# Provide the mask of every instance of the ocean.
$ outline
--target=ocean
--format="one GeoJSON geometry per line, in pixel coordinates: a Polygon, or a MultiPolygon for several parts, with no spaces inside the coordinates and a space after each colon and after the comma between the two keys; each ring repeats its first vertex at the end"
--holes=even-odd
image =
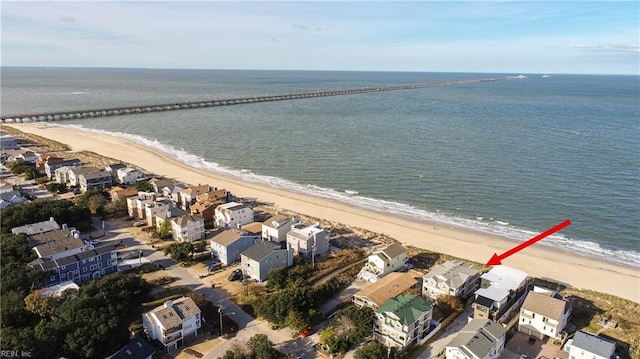
{"type": "MultiPolygon", "coordinates": [[[[639,76],[557,75],[526,74],[528,79],[230,106],[58,122],[56,124],[83,128],[134,139],[191,165],[274,186],[332,199],[374,210],[507,236],[516,242],[525,240],[569,218],[573,225],[538,243],[585,256],[640,267],[640,85],[639,76]]],[[[185,70],[38,68],[1,68],[1,113],[7,114],[99,108],[312,91],[505,76],[518,74],[185,70]]]]}

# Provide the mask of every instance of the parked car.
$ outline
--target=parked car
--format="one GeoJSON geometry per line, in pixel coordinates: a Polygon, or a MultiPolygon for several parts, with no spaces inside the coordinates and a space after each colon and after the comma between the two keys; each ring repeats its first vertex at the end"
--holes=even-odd
{"type": "Polygon", "coordinates": [[[237,269],[233,271],[228,278],[229,281],[236,281],[242,279],[242,273],[241,269],[237,269]]]}
{"type": "Polygon", "coordinates": [[[133,224],[135,228],[136,227],[141,227],[146,225],[147,224],[143,221],[138,221],[133,224]]]}
{"type": "Polygon", "coordinates": [[[314,334],[314,330],[310,327],[305,329],[299,334],[304,338],[305,338],[313,334],[314,334]]]}

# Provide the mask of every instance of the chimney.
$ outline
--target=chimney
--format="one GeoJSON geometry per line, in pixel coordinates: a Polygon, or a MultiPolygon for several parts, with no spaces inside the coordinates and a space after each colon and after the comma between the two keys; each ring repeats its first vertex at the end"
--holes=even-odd
{"type": "Polygon", "coordinates": [[[54,222],[55,222],[55,221],[54,217],[50,217],[49,221],[54,222]]]}
{"type": "Polygon", "coordinates": [[[62,229],[66,229],[64,230],[68,229],[68,225],[65,223],[62,225],[62,229]]]}
{"type": "Polygon", "coordinates": [[[169,300],[165,302],[164,305],[165,308],[171,307],[173,306],[173,302],[170,300],[169,300]]]}

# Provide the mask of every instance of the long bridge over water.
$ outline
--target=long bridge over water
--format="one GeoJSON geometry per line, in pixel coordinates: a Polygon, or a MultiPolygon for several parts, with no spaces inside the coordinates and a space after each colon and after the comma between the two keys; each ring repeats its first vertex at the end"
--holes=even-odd
{"type": "Polygon", "coordinates": [[[10,122],[30,122],[53,121],[123,115],[189,109],[243,104],[290,100],[320,97],[339,96],[344,95],[414,89],[443,86],[449,86],[514,79],[518,77],[500,77],[493,78],[447,81],[442,82],[404,84],[400,85],[331,90],[323,91],[240,98],[220,99],[149,105],[137,105],[124,107],[54,112],[2,115],[0,119],[1,123],[10,122]]]}

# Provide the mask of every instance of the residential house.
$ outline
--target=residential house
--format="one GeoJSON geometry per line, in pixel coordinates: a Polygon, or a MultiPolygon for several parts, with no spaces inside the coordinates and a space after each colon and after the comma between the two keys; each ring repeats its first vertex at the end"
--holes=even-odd
{"type": "Polygon", "coordinates": [[[45,169],[45,165],[48,161],[52,164],[58,162],[63,161],[63,159],[55,156],[55,155],[44,154],[40,154],[36,160],[36,169],[40,171],[44,171],[45,169]]]}
{"type": "Polygon", "coordinates": [[[0,182],[0,193],[6,193],[14,191],[14,186],[8,183],[4,182],[0,182]]]}
{"type": "Polygon", "coordinates": [[[156,198],[155,200],[144,203],[144,209],[145,213],[144,217],[147,221],[147,226],[152,226],[156,225],[156,217],[166,218],[166,212],[171,209],[175,207],[174,203],[170,199],[164,198],[156,198]]]}
{"type": "Polygon", "coordinates": [[[447,346],[445,350],[445,359],[499,359],[504,349],[506,331],[503,326],[491,320],[485,319],[473,319],[458,332],[456,336],[447,346]]]}
{"type": "Polygon", "coordinates": [[[552,291],[537,287],[534,287],[533,291],[529,292],[520,310],[518,326],[518,331],[522,332],[528,335],[543,339],[547,336],[557,339],[562,339],[561,333],[567,324],[572,308],[571,303],[563,298],[558,294],[552,291]]]}
{"type": "Polygon", "coordinates": [[[145,339],[140,336],[135,336],[122,348],[117,352],[111,356],[107,357],[107,359],[152,359],[155,353],[156,353],[156,349],[145,339]]]}
{"type": "Polygon", "coordinates": [[[167,186],[174,185],[175,181],[170,179],[166,179],[162,178],[162,179],[157,178],[153,178],[148,181],[149,185],[153,188],[154,192],[159,193],[162,191],[162,188],[167,186]]]}
{"type": "Polygon", "coordinates": [[[4,192],[0,193],[0,209],[6,208],[10,206],[22,204],[28,201],[23,197],[21,192],[17,191],[10,191],[8,192],[4,192]]]}
{"type": "Polygon", "coordinates": [[[204,201],[202,202],[196,202],[190,206],[190,214],[200,214],[204,219],[206,224],[214,224],[215,209],[220,205],[224,203],[217,201],[204,201]]]}
{"type": "Polygon", "coordinates": [[[54,178],[57,183],[66,185],[70,182],[69,175],[74,167],[66,166],[61,166],[63,167],[56,168],[54,171],[54,178]]]}
{"type": "Polygon", "coordinates": [[[329,251],[329,239],[330,233],[320,227],[319,223],[315,223],[314,225],[307,225],[303,223],[296,223],[291,226],[291,230],[286,235],[287,245],[294,249],[294,255],[302,255],[306,257],[322,255],[329,251]]]}
{"type": "Polygon", "coordinates": [[[105,190],[111,188],[112,184],[112,178],[110,174],[105,171],[99,171],[97,172],[93,172],[81,174],[79,177],[79,184],[81,192],[84,193],[88,191],[99,190],[105,190]]]}
{"type": "MultiPolygon", "coordinates": [[[[173,205],[169,207],[165,207],[158,209],[154,212],[155,214],[155,225],[157,230],[160,230],[165,222],[170,221],[174,219],[189,214],[180,208],[176,207],[173,205]]],[[[169,222],[169,228],[171,228],[171,224],[169,222]]]]}
{"type": "Polygon", "coordinates": [[[55,173],[55,169],[65,166],[76,168],[81,166],[80,160],[76,159],[71,159],[65,160],[55,157],[48,157],[46,162],[44,164],[44,169],[48,179],[52,180],[55,173]]]}
{"type": "Polygon", "coordinates": [[[230,192],[224,189],[213,188],[213,190],[203,193],[196,195],[196,202],[215,201],[219,201],[223,203],[227,203],[231,201],[232,196],[230,192]]]}
{"type": "Polygon", "coordinates": [[[492,267],[490,271],[481,275],[480,287],[475,294],[475,300],[473,304],[474,311],[473,316],[474,319],[490,319],[502,323],[507,317],[510,312],[517,309],[524,299],[527,282],[527,273],[504,265],[492,267]]]}
{"type": "Polygon", "coordinates": [[[171,301],[167,301],[162,305],[142,314],[144,333],[153,340],[157,340],[167,351],[174,350],[183,345],[185,341],[196,337],[200,334],[201,322],[201,310],[190,297],[184,297],[171,301]]]}
{"type": "Polygon", "coordinates": [[[23,160],[23,161],[31,163],[35,163],[38,157],[39,156],[35,153],[31,151],[26,151],[21,153],[15,158],[19,159],[23,160]]]}
{"type": "Polygon", "coordinates": [[[137,182],[147,178],[147,174],[138,169],[134,167],[124,167],[126,168],[121,168],[116,171],[117,182],[121,184],[128,185],[133,185],[137,182]]]}
{"type": "Polygon", "coordinates": [[[262,222],[250,222],[252,223],[245,224],[241,226],[240,225],[240,229],[249,233],[256,236],[260,237],[262,232],[262,222]]]}
{"type": "Polygon", "coordinates": [[[47,258],[56,259],[80,253],[86,249],[86,245],[80,238],[80,233],[73,228],[68,228],[63,224],[63,228],[42,233],[35,234],[28,237],[28,242],[39,258],[47,258]]]}
{"type": "Polygon", "coordinates": [[[226,229],[229,228],[236,228],[244,224],[250,223],[254,221],[254,213],[252,209],[246,205],[235,202],[231,202],[220,205],[216,208],[214,212],[215,219],[214,220],[217,227],[226,229]]]}
{"type": "Polygon", "coordinates": [[[455,260],[436,265],[423,277],[422,295],[435,300],[439,295],[449,295],[461,298],[465,298],[471,294],[476,290],[479,283],[480,272],[472,265],[466,264],[460,261],[455,260]]]}
{"type": "Polygon", "coordinates": [[[158,191],[163,197],[171,198],[174,203],[178,206],[180,206],[181,192],[188,187],[186,184],[170,184],[163,187],[158,191]]]}
{"type": "MultiPolygon", "coordinates": [[[[29,263],[29,266],[35,270],[48,271],[49,275],[44,278],[44,282],[39,284],[49,287],[49,286],[56,285],[71,280],[78,284],[85,282],[92,279],[97,279],[109,273],[117,272],[117,247],[113,244],[102,245],[104,246],[95,247],[88,245],[80,251],[73,254],[63,256],[55,255],[39,258],[29,263]]],[[[59,248],[57,253],[65,253],[63,249],[59,248]]]]}
{"type": "Polygon", "coordinates": [[[397,296],[389,299],[379,308],[375,310],[375,318],[373,334],[375,339],[388,347],[404,348],[413,343],[423,344],[429,334],[432,318],[433,304],[429,299],[425,299],[412,293],[397,296]]]}
{"type": "Polygon", "coordinates": [[[121,163],[112,163],[114,164],[110,164],[105,167],[105,171],[111,174],[112,178],[113,178],[114,182],[117,182],[117,171],[122,168],[126,168],[127,167],[125,164],[121,163]]]}
{"type": "Polygon", "coordinates": [[[2,150],[11,149],[19,149],[19,146],[18,146],[14,137],[10,135],[6,134],[0,134],[0,147],[2,150]]]}
{"type": "Polygon", "coordinates": [[[371,282],[375,282],[380,278],[390,273],[401,269],[407,265],[407,253],[400,243],[396,243],[384,248],[376,251],[368,257],[368,261],[359,273],[357,277],[371,282]]]}
{"type": "Polygon", "coordinates": [[[195,214],[197,215],[186,215],[171,219],[171,222],[173,239],[179,242],[192,242],[204,238],[204,220],[202,216],[195,214]]]}
{"type": "Polygon", "coordinates": [[[262,227],[262,238],[269,241],[276,242],[282,242],[286,241],[287,234],[291,229],[292,225],[298,221],[294,218],[293,218],[280,214],[276,214],[263,222],[262,227]]]}
{"type": "Polygon", "coordinates": [[[180,204],[184,210],[188,210],[191,205],[196,202],[196,197],[201,194],[209,192],[211,188],[208,184],[203,185],[193,186],[185,189],[180,192],[180,204]]]}
{"type": "Polygon", "coordinates": [[[38,290],[39,294],[44,297],[61,298],[65,291],[70,289],[75,290],[79,290],[80,286],[71,280],[67,281],[59,283],[61,284],[54,285],[38,290]]]}
{"type": "Polygon", "coordinates": [[[612,341],[594,334],[588,333],[584,331],[579,331],[575,333],[574,338],[568,340],[565,346],[565,351],[569,353],[569,359],[607,359],[616,358],[615,353],[616,343],[612,341]]]}
{"type": "Polygon", "coordinates": [[[67,177],[68,181],[70,187],[79,187],[80,185],[79,180],[80,175],[93,172],[97,172],[101,171],[101,170],[95,167],[74,167],[67,173],[67,177]]]}
{"type": "Polygon", "coordinates": [[[371,283],[354,294],[352,300],[354,305],[359,306],[367,306],[375,310],[382,306],[388,300],[401,294],[412,293],[416,294],[420,292],[419,283],[411,274],[406,273],[394,272],[380,279],[375,283],[371,283]]]}
{"type": "Polygon", "coordinates": [[[241,253],[241,267],[245,278],[251,279],[259,282],[267,280],[269,271],[276,269],[290,267],[293,263],[293,250],[290,248],[281,248],[281,246],[270,242],[263,241],[252,246],[241,253]]]}
{"type": "Polygon", "coordinates": [[[56,221],[54,217],[50,217],[50,219],[46,221],[38,222],[12,228],[11,229],[12,234],[16,235],[22,233],[23,233],[29,236],[54,231],[60,229],[60,225],[56,221]]]}
{"type": "Polygon", "coordinates": [[[232,229],[225,230],[213,237],[210,242],[212,257],[217,257],[223,265],[228,265],[240,260],[241,254],[243,252],[254,245],[260,242],[260,236],[235,228],[230,228],[232,229]]]}
{"type": "Polygon", "coordinates": [[[128,213],[130,217],[138,217],[136,218],[144,219],[146,215],[145,210],[145,205],[155,200],[156,194],[152,192],[138,192],[137,196],[129,197],[127,199],[127,203],[128,213]]]}
{"type": "Polygon", "coordinates": [[[138,191],[136,188],[130,187],[131,188],[112,187],[109,191],[111,198],[112,202],[118,202],[120,199],[127,200],[125,199],[137,195],[138,191]]]}

